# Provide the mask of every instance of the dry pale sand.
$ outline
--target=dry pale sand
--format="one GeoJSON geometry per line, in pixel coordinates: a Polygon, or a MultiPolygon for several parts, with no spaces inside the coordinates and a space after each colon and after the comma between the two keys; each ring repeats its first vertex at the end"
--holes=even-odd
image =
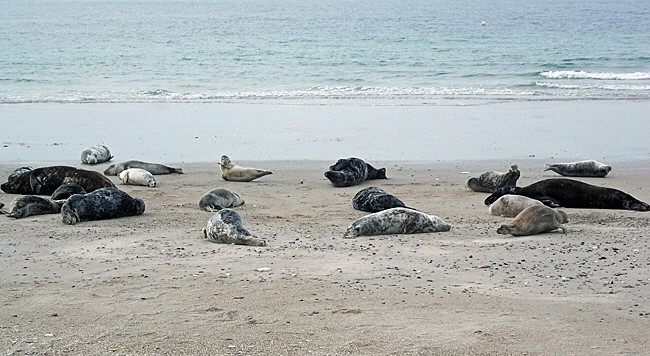
{"type": "MultiPolygon", "coordinates": [[[[517,238],[495,234],[497,227],[511,219],[491,216],[482,201],[488,194],[472,192],[463,186],[468,177],[489,170],[506,171],[511,163],[518,163],[522,172],[519,186],[558,175],[542,171],[543,160],[533,158],[517,161],[465,161],[457,163],[431,163],[369,162],[388,169],[388,180],[372,181],[350,188],[332,188],[322,174],[333,161],[243,162],[239,164],[274,170],[274,174],[249,183],[224,182],[215,163],[182,165],[187,174],[157,176],[158,187],[117,186],[147,203],[144,216],[64,225],[59,214],[16,219],[1,217],[0,234],[1,303],[0,324],[0,351],[6,355],[533,355],[650,355],[650,213],[613,210],[564,209],[570,214],[566,234],[556,232],[517,238]],[[342,239],[346,226],[365,214],[352,208],[351,199],[359,189],[375,185],[397,196],[408,205],[443,218],[453,226],[451,232],[342,239]],[[199,210],[197,203],[205,192],[222,186],[240,194],[247,203],[237,208],[248,230],[269,242],[267,248],[216,244],[203,239],[201,231],[213,213],[199,210]]],[[[649,161],[616,162],[609,178],[581,180],[623,190],[643,201],[650,202],[649,161]]],[[[0,178],[4,181],[16,165],[0,165],[0,178]]],[[[0,193],[0,201],[8,206],[16,196],[0,193]]],[[[90,168],[103,171],[107,163],[90,168]]]]}

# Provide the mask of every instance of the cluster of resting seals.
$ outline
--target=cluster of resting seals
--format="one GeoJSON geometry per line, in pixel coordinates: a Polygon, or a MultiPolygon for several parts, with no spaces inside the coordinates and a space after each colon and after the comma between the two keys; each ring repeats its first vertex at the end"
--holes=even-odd
{"type": "Polygon", "coordinates": [[[134,160],[127,161],[110,165],[104,172],[105,175],[110,175],[114,176],[119,175],[122,171],[133,168],[137,168],[142,169],[147,171],[153,175],[160,175],[176,173],[179,174],[183,174],[184,172],[182,168],[175,168],[160,164],[156,163],[151,163],[134,160]]]}
{"type": "Polygon", "coordinates": [[[114,187],[114,184],[105,176],[99,172],[68,166],[49,166],[33,169],[30,167],[22,167],[15,170],[9,176],[7,182],[0,185],[0,189],[6,193],[15,194],[51,195],[58,187],[66,183],[76,183],[89,193],[100,188],[114,187]]]}

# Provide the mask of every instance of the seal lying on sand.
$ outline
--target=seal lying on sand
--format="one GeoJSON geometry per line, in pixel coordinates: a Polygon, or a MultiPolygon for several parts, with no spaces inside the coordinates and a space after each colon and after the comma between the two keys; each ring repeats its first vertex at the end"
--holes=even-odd
{"type": "Polygon", "coordinates": [[[116,188],[102,188],[86,194],[77,194],[73,195],[66,200],[61,209],[62,222],[66,224],[72,225],[78,222],[97,220],[110,219],[131,216],[142,215],[145,210],[145,204],[142,199],[132,197],[126,193],[116,188]]]}
{"type": "Polygon", "coordinates": [[[232,163],[228,156],[223,155],[220,160],[219,164],[221,168],[222,172],[222,178],[227,181],[248,182],[266,175],[272,174],[273,172],[266,170],[259,169],[239,166],[232,163]]]}
{"type": "Polygon", "coordinates": [[[87,164],[96,164],[106,162],[113,158],[107,146],[99,144],[101,145],[95,145],[88,148],[83,151],[81,155],[81,162],[87,164]]]}
{"type": "Polygon", "coordinates": [[[203,195],[198,204],[200,209],[212,212],[227,208],[231,208],[243,205],[244,201],[238,194],[230,191],[224,188],[219,188],[210,191],[203,195]]]}
{"type": "Polygon", "coordinates": [[[359,191],[352,199],[352,204],[354,209],[369,212],[377,212],[392,208],[399,207],[407,208],[403,202],[394,196],[377,187],[369,187],[359,191]]]}
{"type": "Polygon", "coordinates": [[[552,207],[581,208],[608,209],[621,209],[641,211],[646,211],[650,210],[650,206],[646,203],[640,201],[628,194],[616,189],[591,185],[586,183],[574,180],[561,178],[543,180],[524,187],[514,187],[510,186],[501,188],[485,199],[484,203],[488,205],[492,204],[500,197],[507,194],[512,194],[521,195],[541,201],[545,205],[552,207]]]}
{"type": "Polygon", "coordinates": [[[521,195],[516,195],[509,194],[502,196],[489,206],[489,210],[490,214],[498,216],[509,217],[513,217],[517,216],[520,212],[529,207],[535,205],[543,205],[543,203],[538,200],[526,197],[521,195]]]}
{"type": "Polygon", "coordinates": [[[563,211],[553,209],[543,205],[536,205],[525,209],[515,217],[511,224],[505,224],[497,229],[497,233],[505,235],[523,236],[549,232],[560,228],[564,234],[566,230],[560,225],[568,222],[567,214],[563,211]]]}
{"type": "Polygon", "coordinates": [[[582,161],[568,163],[546,164],[544,167],[544,171],[553,171],[563,176],[578,177],[605,177],[610,172],[612,168],[610,165],[606,165],[593,160],[586,160],[582,161]]]}
{"type": "Polygon", "coordinates": [[[375,179],[387,179],[385,168],[378,169],[358,158],[352,157],[345,159],[340,159],[333,165],[329,167],[329,170],[324,173],[325,177],[329,180],[334,187],[347,187],[359,184],[366,180],[375,179]]]}
{"type": "Polygon", "coordinates": [[[85,194],[87,193],[85,189],[79,185],[74,183],[67,183],[58,187],[52,194],[51,200],[64,200],[68,198],[74,194],[85,194]]]}
{"type": "Polygon", "coordinates": [[[414,210],[406,208],[393,208],[383,211],[367,215],[359,219],[350,225],[345,233],[344,238],[354,238],[358,236],[366,236],[392,234],[407,234],[437,232],[449,231],[452,227],[437,216],[430,215],[414,210]]]}
{"type": "Polygon", "coordinates": [[[7,215],[8,217],[19,218],[23,218],[34,215],[53,214],[59,213],[64,202],[64,200],[56,201],[32,195],[25,195],[18,198],[13,202],[13,206],[11,210],[7,215]]]}
{"type": "Polygon", "coordinates": [[[494,171],[490,171],[483,173],[477,177],[472,177],[467,180],[466,187],[474,191],[478,192],[493,193],[498,189],[505,186],[516,186],[516,183],[520,176],[520,172],[516,164],[511,166],[510,170],[508,172],[504,173],[494,171]]]}
{"type": "Polygon", "coordinates": [[[145,170],[149,172],[153,175],[158,175],[169,174],[174,173],[183,174],[184,172],[182,168],[174,168],[170,167],[160,164],[154,163],[150,163],[134,160],[128,161],[110,165],[104,172],[105,175],[117,175],[123,171],[130,168],[140,168],[145,170]]]}
{"type": "Polygon", "coordinates": [[[68,183],[75,183],[79,185],[88,192],[101,188],[110,187],[114,187],[114,184],[105,176],[99,172],[66,166],[49,166],[26,171],[20,174],[14,176],[10,175],[8,182],[1,185],[0,189],[5,192],[10,194],[39,195],[51,195],[60,185],[68,183]]]}
{"type": "Polygon", "coordinates": [[[156,182],[154,176],[149,172],[143,169],[139,168],[130,168],[119,173],[118,177],[124,184],[131,185],[139,185],[143,186],[156,187],[156,182]]]}
{"type": "Polygon", "coordinates": [[[237,212],[231,209],[223,209],[216,213],[208,222],[206,227],[202,231],[205,238],[213,242],[231,244],[257,246],[266,246],[266,241],[251,235],[249,231],[243,226],[241,219],[237,212]]]}

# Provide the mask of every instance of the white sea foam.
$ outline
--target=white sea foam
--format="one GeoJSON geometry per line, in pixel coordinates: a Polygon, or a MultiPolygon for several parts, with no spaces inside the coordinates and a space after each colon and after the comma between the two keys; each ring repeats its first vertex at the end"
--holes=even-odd
{"type": "Polygon", "coordinates": [[[590,79],[613,80],[645,80],[650,79],[650,72],[619,73],[606,73],[594,72],[594,73],[583,71],[548,71],[539,73],[541,76],[553,79],[590,79]]]}

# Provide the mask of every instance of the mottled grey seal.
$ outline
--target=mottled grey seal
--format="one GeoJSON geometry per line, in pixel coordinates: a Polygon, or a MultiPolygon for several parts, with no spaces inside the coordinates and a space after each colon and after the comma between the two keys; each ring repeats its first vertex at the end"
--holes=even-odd
{"type": "Polygon", "coordinates": [[[489,210],[490,214],[498,216],[509,217],[513,217],[517,216],[520,212],[529,207],[535,205],[543,205],[543,203],[538,200],[526,197],[521,195],[516,195],[509,194],[502,196],[489,206],[489,210]]]}
{"type": "Polygon", "coordinates": [[[517,215],[511,223],[502,225],[497,229],[497,233],[505,235],[523,236],[549,232],[560,228],[564,234],[565,230],[561,225],[568,222],[568,216],[563,210],[555,210],[543,205],[535,205],[527,208],[517,215]]]}
{"type": "Polygon", "coordinates": [[[154,175],[158,175],[169,174],[174,173],[183,174],[184,172],[182,168],[174,168],[170,167],[160,164],[154,163],[150,163],[134,160],[128,161],[110,165],[104,172],[105,175],[117,175],[121,172],[127,169],[132,168],[140,168],[145,170],[149,172],[154,175]]]}
{"type": "Polygon", "coordinates": [[[412,209],[404,208],[392,208],[383,211],[367,215],[357,220],[348,227],[346,232],[343,238],[354,238],[358,236],[366,236],[392,234],[407,234],[437,232],[449,231],[452,227],[439,217],[433,215],[429,215],[412,209]]]}
{"type": "Polygon", "coordinates": [[[156,187],[156,182],[154,176],[149,172],[143,169],[139,168],[129,168],[119,173],[118,177],[124,184],[131,185],[139,185],[143,186],[156,187]]]}
{"type": "Polygon", "coordinates": [[[544,171],[553,171],[563,176],[576,177],[604,177],[611,171],[612,167],[598,162],[594,160],[585,160],[576,162],[566,163],[546,164],[544,167],[544,171]]]}
{"type": "Polygon", "coordinates": [[[97,220],[110,219],[131,216],[142,215],[145,210],[145,204],[142,199],[134,197],[116,188],[102,188],[86,194],[76,194],[71,196],[66,200],[61,209],[62,222],[66,224],[72,225],[78,222],[97,220]]]}
{"type": "Polygon", "coordinates": [[[387,179],[386,174],[386,169],[384,168],[377,169],[372,166],[361,159],[354,157],[344,159],[340,159],[333,165],[329,167],[329,170],[324,173],[325,177],[329,180],[334,187],[347,187],[359,184],[366,180],[377,179],[387,179]]]}
{"type": "Polygon", "coordinates": [[[14,170],[12,172],[8,177],[7,180],[10,181],[11,181],[17,177],[29,171],[33,170],[33,167],[29,166],[24,166],[26,167],[21,167],[17,168],[14,170]]]}
{"type": "Polygon", "coordinates": [[[229,157],[225,155],[223,155],[220,160],[219,164],[221,168],[222,172],[222,178],[227,181],[248,182],[266,175],[272,174],[274,172],[266,170],[239,166],[232,163],[229,157]]]}
{"type": "Polygon", "coordinates": [[[56,201],[32,195],[25,195],[15,199],[11,210],[7,215],[8,217],[19,218],[23,218],[34,215],[53,214],[59,213],[64,202],[64,200],[60,200],[56,201]]]}
{"type": "Polygon", "coordinates": [[[205,238],[213,242],[231,244],[257,246],[265,246],[267,242],[250,234],[250,232],[244,227],[241,219],[237,212],[231,209],[222,209],[210,218],[206,227],[202,231],[205,238]]]}
{"type": "Polygon", "coordinates": [[[356,193],[352,200],[352,205],[354,209],[373,213],[397,207],[401,207],[408,208],[401,200],[377,187],[369,187],[363,189],[356,193]]]}
{"type": "Polygon", "coordinates": [[[239,194],[232,192],[227,189],[223,188],[219,188],[210,191],[203,195],[198,204],[200,209],[212,212],[227,208],[231,208],[243,205],[245,203],[239,194]]]}
{"type": "Polygon", "coordinates": [[[484,203],[488,205],[492,204],[500,197],[507,194],[516,194],[539,200],[544,204],[551,207],[580,208],[607,209],[622,209],[640,211],[650,211],[650,206],[646,203],[642,202],[628,194],[617,189],[597,186],[574,180],[563,178],[541,180],[525,187],[518,187],[508,186],[500,188],[494,193],[485,199],[484,203]]]}
{"type": "Polygon", "coordinates": [[[520,176],[520,172],[517,165],[513,164],[508,172],[504,173],[500,172],[492,171],[485,172],[478,176],[469,178],[466,183],[466,187],[474,191],[478,192],[493,193],[498,189],[505,186],[516,186],[516,183],[520,176]]]}
{"type": "Polygon", "coordinates": [[[51,200],[64,200],[74,194],[85,194],[87,193],[85,189],[79,185],[75,183],[67,183],[58,187],[52,194],[51,200]]]}
{"type": "Polygon", "coordinates": [[[88,148],[83,151],[81,155],[81,162],[85,164],[96,164],[106,162],[113,158],[111,154],[109,149],[104,145],[98,144],[100,145],[95,145],[88,148]]]}
{"type": "Polygon", "coordinates": [[[114,184],[105,176],[99,172],[66,166],[48,166],[25,171],[21,174],[15,175],[10,175],[8,182],[1,185],[0,189],[6,193],[15,194],[44,195],[51,195],[60,185],[68,183],[75,183],[79,185],[88,192],[101,188],[110,187],[114,187],[114,184]]]}

